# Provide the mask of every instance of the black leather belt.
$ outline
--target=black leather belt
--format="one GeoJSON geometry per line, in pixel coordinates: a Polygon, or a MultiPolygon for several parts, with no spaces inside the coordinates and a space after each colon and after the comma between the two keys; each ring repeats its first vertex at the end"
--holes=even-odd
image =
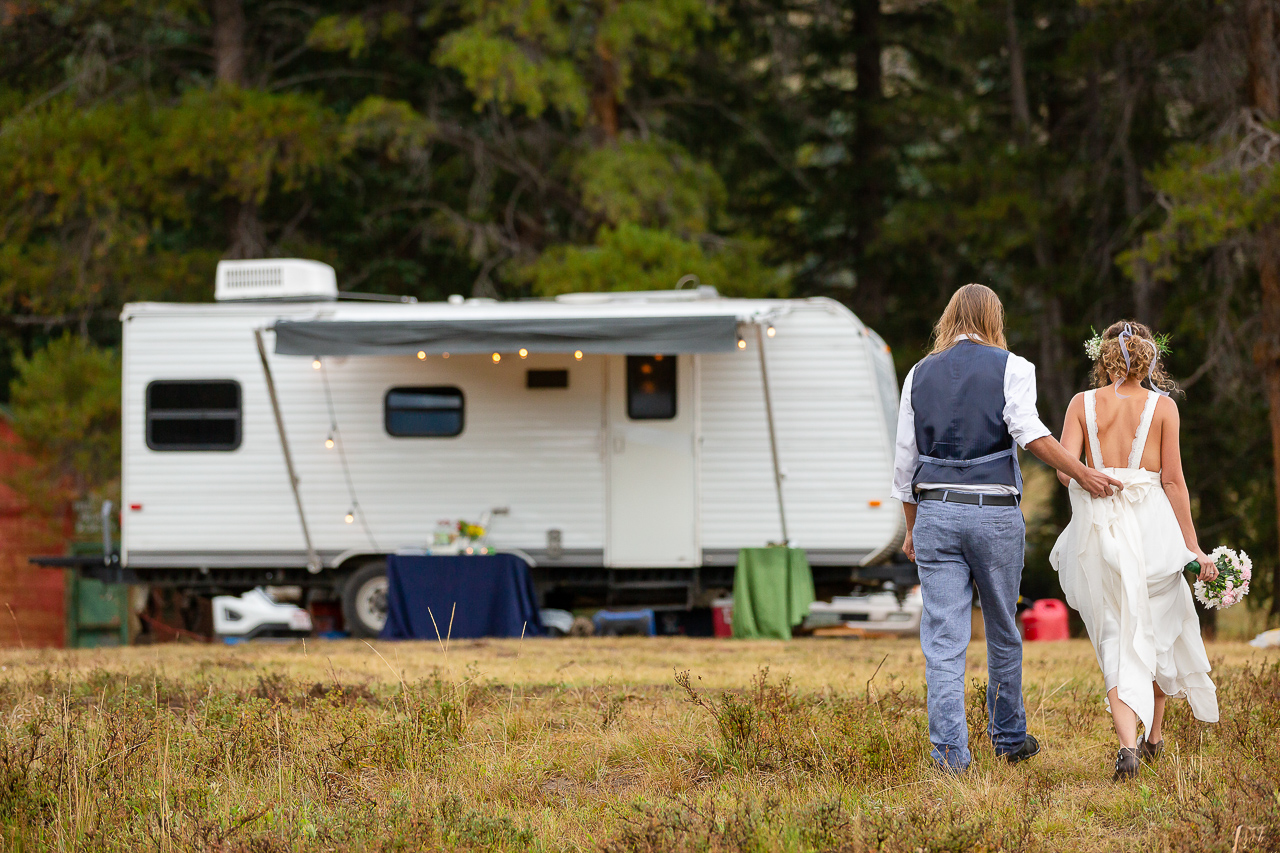
{"type": "Polygon", "coordinates": [[[918,495],[918,501],[940,501],[982,506],[1017,506],[1019,502],[1019,496],[1013,495],[994,495],[955,491],[940,489],[921,491],[918,495]]]}

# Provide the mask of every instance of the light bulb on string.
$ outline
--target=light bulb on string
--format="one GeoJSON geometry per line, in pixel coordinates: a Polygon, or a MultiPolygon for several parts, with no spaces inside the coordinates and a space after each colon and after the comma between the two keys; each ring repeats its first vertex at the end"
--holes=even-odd
{"type": "Polygon", "coordinates": [[[744,338],[738,336],[737,341],[737,349],[746,349],[746,342],[744,338]]]}
{"type": "Polygon", "coordinates": [[[518,352],[520,359],[524,359],[528,357],[529,351],[525,348],[521,348],[518,352]]]}
{"type": "Polygon", "coordinates": [[[344,518],[345,523],[350,524],[355,522],[354,507],[347,512],[344,518]]]}
{"type": "Polygon", "coordinates": [[[771,325],[769,325],[766,330],[766,336],[771,338],[776,335],[776,329],[771,325]]]}
{"type": "Polygon", "coordinates": [[[417,357],[419,360],[423,360],[427,357],[425,351],[418,351],[417,353],[417,357]]]}
{"type": "Polygon", "coordinates": [[[322,364],[320,360],[317,358],[313,360],[312,365],[313,369],[317,370],[321,369],[322,364]]]}
{"type": "Polygon", "coordinates": [[[493,363],[498,364],[501,360],[501,355],[495,351],[491,356],[493,363]]]}
{"type": "Polygon", "coordinates": [[[577,360],[581,360],[583,357],[583,353],[580,349],[574,352],[574,358],[577,360]]]}
{"type": "Polygon", "coordinates": [[[444,352],[443,354],[442,352],[442,357],[447,360],[450,356],[449,352],[444,352]]]}
{"type": "Polygon", "coordinates": [[[332,449],[335,445],[334,435],[331,432],[325,440],[325,448],[332,449]]]}

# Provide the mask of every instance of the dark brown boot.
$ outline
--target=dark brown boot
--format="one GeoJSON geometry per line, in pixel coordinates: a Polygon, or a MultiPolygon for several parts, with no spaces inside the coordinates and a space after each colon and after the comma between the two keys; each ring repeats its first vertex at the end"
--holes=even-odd
{"type": "Polygon", "coordinates": [[[1129,780],[1137,776],[1140,764],[1137,748],[1121,748],[1118,752],[1113,780],[1117,782],[1129,780]]]}
{"type": "Polygon", "coordinates": [[[1144,761],[1148,763],[1153,763],[1161,757],[1164,747],[1164,743],[1163,739],[1154,743],[1147,741],[1145,734],[1138,741],[1137,748],[1139,757],[1144,761]]]}

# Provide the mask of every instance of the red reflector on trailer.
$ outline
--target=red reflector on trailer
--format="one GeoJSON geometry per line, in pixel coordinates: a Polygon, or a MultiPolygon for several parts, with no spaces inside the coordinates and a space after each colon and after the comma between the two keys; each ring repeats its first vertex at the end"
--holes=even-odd
{"type": "Polygon", "coordinates": [[[138,503],[130,504],[130,511],[142,511],[142,504],[138,503]]]}

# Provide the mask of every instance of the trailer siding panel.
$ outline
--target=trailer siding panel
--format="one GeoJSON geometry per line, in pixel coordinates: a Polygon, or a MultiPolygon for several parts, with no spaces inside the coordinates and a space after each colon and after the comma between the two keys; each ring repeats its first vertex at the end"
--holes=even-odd
{"type": "MultiPolygon", "coordinates": [[[[500,547],[543,549],[549,528],[560,529],[564,549],[602,549],[605,538],[605,356],[531,355],[526,361],[506,353],[497,365],[488,356],[326,358],[321,372],[305,357],[269,355],[315,548],[322,552],[380,553],[427,543],[439,518],[476,520],[484,510],[508,506],[511,514],[493,519],[491,540],[500,547]],[[455,385],[466,395],[465,430],[455,438],[394,438],[383,429],[383,399],[393,386],[455,385]],[[337,450],[323,446],[334,426],[322,383],[326,376],[355,494],[370,529],[342,520],[353,504],[337,450]],[[526,369],[568,369],[569,389],[526,389],[526,369]]],[[[303,551],[305,547],[252,332],[282,317],[332,316],[346,318],[438,315],[455,307],[264,303],[138,307],[125,319],[123,538],[126,564],[130,551],[208,554],[303,551]],[[145,444],[145,388],[152,379],[236,379],[243,392],[242,444],[232,452],[155,452],[145,444]]],[[[846,309],[828,300],[719,300],[704,307],[752,312],[778,310],[777,335],[766,342],[791,540],[803,548],[875,553],[894,547],[903,523],[896,504],[889,500],[896,386],[884,346],[846,309]]],[[[698,357],[701,547],[730,550],[781,539],[756,341],[748,330],[746,350],[698,357]]],[[[530,308],[510,303],[491,306],[508,314],[530,308]]],[[[599,310],[624,315],[627,306],[614,303],[599,310]]],[[[455,308],[475,315],[486,306],[469,304],[455,308]]]]}
{"type": "MultiPolygon", "coordinates": [[[[888,500],[892,451],[869,339],[854,316],[826,302],[806,302],[774,323],[778,335],[765,341],[790,539],[800,548],[880,551],[893,540],[901,521],[896,505],[888,500]]],[[[781,534],[774,488],[756,338],[748,335],[746,352],[703,357],[703,543],[705,548],[734,548],[780,540],[781,534]]]]}
{"type": "MultiPolygon", "coordinates": [[[[477,520],[483,511],[506,506],[511,514],[494,518],[491,540],[501,547],[543,547],[547,528],[559,528],[565,548],[599,548],[603,539],[603,472],[601,430],[601,366],[598,358],[546,355],[493,363],[488,357],[324,359],[324,372],[313,370],[310,359],[282,356],[270,358],[313,541],[319,550],[384,551],[427,543],[439,518],[477,520]],[[465,395],[465,430],[456,438],[396,438],[385,434],[382,399],[392,386],[458,386],[465,395]],[[340,439],[346,452],[356,497],[373,534],[343,520],[352,504],[337,450],[323,446],[332,429],[322,376],[328,377],[340,439]],[[525,389],[525,371],[530,368],[566,368],[570,373],[569,389],[525,389]]],[[[303,549],[304,543],[251,330],[282,313],[278,304],[269,316],[134,317],[126,343],[129,382],[124,395],[127,484],[124,504],[142,503],[141,512],[126,511],[125,545],[128,549],[206,551],[303,549]],[[243,442],[234,452],[154,452],[145,446],[145,387],[152,379],[233,378],[242,384],[243,442]]]]}

